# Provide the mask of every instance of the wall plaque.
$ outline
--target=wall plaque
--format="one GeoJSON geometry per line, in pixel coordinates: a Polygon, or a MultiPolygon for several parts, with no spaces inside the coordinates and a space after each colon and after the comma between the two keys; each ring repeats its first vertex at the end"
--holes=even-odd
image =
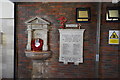
{"type": "Polygon", "coordinates": [[[78,24],[66,24],[66,27],[78,27],[78,24]]]}
{"type": "Polygon", "coordinates": [[[59,60],[60,62],[64,62],[64,64],[67,64],[69,62],[74,62],[75,65],[79,65],[79,63],[83,63],[83,34],[85,29],[59,29],[60,35],[60,53],[59,60]]]}
{"type": "Polygon", "coordinates": [[[77,23],[84,22],[89,22],[90,20],[90,16],[91,18],[90,14],[91,16],[90,8],[76,8],[76,21],[77,23]]]}
{"type": "Polygon", "coordinates": [[[109,30],[109,44],[119,44],[119,40],[120,36],[119,38],[120,32],[119,30],[109,30]]]}

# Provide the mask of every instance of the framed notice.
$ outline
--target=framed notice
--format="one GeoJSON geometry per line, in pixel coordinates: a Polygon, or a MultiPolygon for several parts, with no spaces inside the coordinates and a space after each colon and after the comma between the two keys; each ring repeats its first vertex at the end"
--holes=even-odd
{"type": "Polygon", "coordinates": [[[106,16],[106,21],[109,22],[120,22],[120,7],[107,7],[106,16]]]}
{"type": "Polygon", "coordinates": [[[77,8],[76,11],[76,22],[80,23],[81,22],[89,22],[90,20],[90,8],[77,8]]]}
{"type": "Polygon", "coordinates": [[[120,37],[119,34],[120,36],[120,31],[118,30],[109,30],[109,44],[119,44],[120,40],[119,42],[120,37]]]}

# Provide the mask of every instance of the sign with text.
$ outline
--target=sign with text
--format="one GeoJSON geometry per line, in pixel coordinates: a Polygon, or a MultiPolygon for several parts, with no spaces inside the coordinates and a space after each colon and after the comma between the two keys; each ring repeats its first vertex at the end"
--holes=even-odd
{"type": "Polygon", "coordinates": [[[64,62],[64,64],[68,64],[68,62],[72,62],[76,65],[79,65],[79,63],[83,63],[83,34],[85,29],[59,29],[60,35],[60,53],[59,60],[60,62],[64,62]]]}
{"type": "Polygon", "coordinates": [[[120,36],[119,38],[120,32],[119,30],[109,30],[109,44],[119,44],[119,40],[120,36]]]}
{"type": "Polygon", "coordinates": [[[66,24],[66,27],[78,27],[78,24],[66,24]]]}

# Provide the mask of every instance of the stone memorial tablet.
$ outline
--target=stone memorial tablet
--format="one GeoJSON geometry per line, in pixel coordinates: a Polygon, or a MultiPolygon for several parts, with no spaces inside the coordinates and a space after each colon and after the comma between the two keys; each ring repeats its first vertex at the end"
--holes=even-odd
{"type": "Polygon", "coordinates": [[[64,62],[64,64],[67,64],[69,62],[74,62],[75,65],[78,65],[79,63],[83,63],[83,34],[85,29],[59,29],[60,35],[60,53],[59,60],[60,62],[64,62]]]}

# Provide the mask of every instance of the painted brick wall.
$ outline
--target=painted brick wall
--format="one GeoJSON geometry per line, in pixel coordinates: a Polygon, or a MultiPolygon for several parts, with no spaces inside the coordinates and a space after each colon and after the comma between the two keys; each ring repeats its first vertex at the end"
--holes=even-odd
{"type": "MultiPolygon", "coordinates": [[[[21,2],[23,3],[16,3],[16,27],[16,54],[18,58],[16,61],[19,64],[15,65],[17,66],[17,77],[20,78],[29,78],[31,77],[32,63],[30,59],[25,56],[25,49],[27,41],[27,32],[26,30],[27,28],[24,22],[28,20],[33,17],[37,16],[43,18],[47,20],[51,23],[49,34],[49,47],[50,49],[53,53],[52,58],[48,60],[48,68],[47,66],[48,72],[48,77],[51,78],[95,78],[96,76],[95,64],[96,44],[96,39],[97,19],[97,11],[98,11],[96,2],[95,4],[87,3],[63,3],[65,2],[57,3],[25,3],[21,2]],[[59,56],[59,34],[58,30],[60,25],[57,19],[62,16],[66,17],[68,19],[67,23],[71,23],[76,24],[75,20],[76,10],[77,7],[90,7],[91,9],[91,22],[89,23],[81,23],[82,27],[80,28],[85,29],[84,40],[84,63],[83,63],[78,66],[73,65],[73,63],[67,64],[69,65],[63,65],[65,64],[59,62],[58,60],[59,56]]],[[[108,45],[108,30],[111,29],[118,29],[118,23],[107,23],[104,21],[105,17],[105,9],[107,5],[111,5],[110,3],[108,4],[104,3],[102,6],[103,11],[102,20],[101,32],[101,36],[100,59],[100,74],[99,76],[103,78],[113,78],[117,77],[118,73],[118,50],[120,50],[118,46],[108,45]]]]}

